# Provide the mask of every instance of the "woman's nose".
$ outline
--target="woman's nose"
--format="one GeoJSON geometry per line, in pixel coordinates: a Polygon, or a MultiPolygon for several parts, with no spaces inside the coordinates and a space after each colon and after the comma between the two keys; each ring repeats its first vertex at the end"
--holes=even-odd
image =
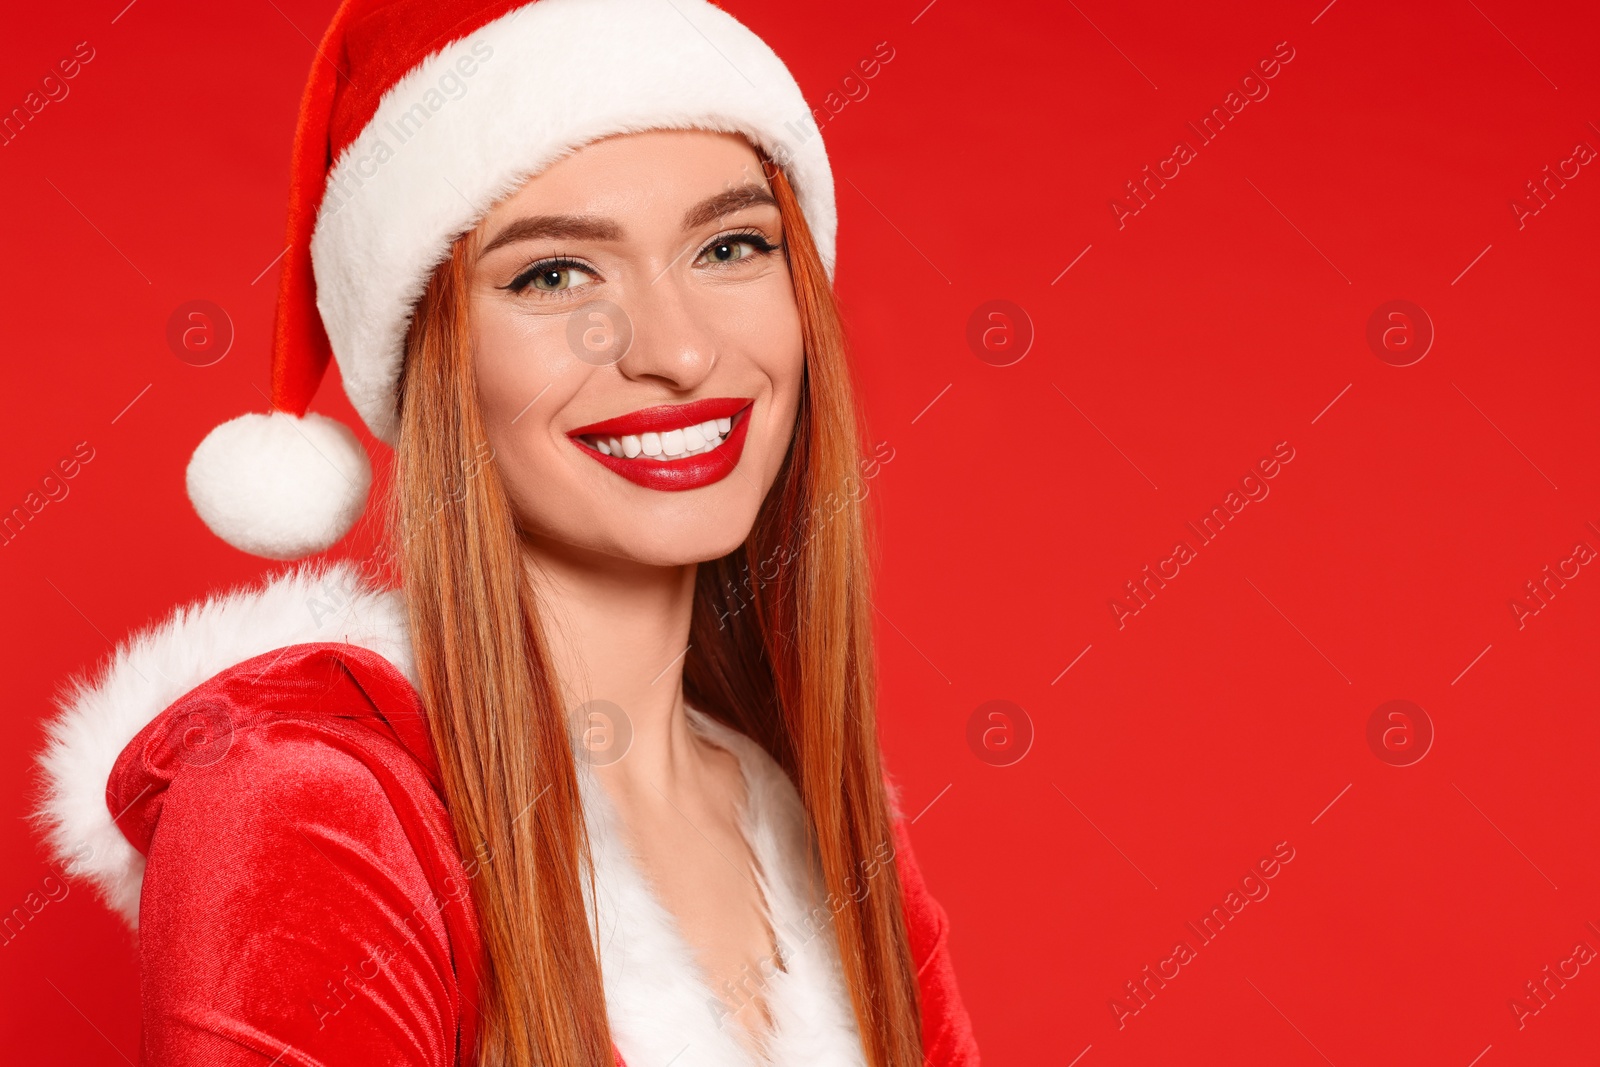
{"type": "Polygon", "coordinates": [[[706,380],[717,358],[714,334],[702,308],[698,308],[670,269],[664,276],[633,291],[617,309],[622,313],[618,328],[632,332],[621,357],[614,365],[623,376],[636,381],[658,380],[676,391],[689,392],[706,380]]]}

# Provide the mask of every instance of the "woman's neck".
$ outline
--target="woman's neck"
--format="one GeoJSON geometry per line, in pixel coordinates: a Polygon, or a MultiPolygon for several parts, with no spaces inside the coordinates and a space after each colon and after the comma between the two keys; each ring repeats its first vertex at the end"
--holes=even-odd
{"type": "Polygon", "coordinates": [[[657,567],[570,553],[527,543],[524,552],[544,626],[544,634],[565,709],[570,714],[591,701],[605,701],[621,709],[625,721],[608,725],[618,734],[630,732],[625,759],[608,752],[594,764],[612,794],[626,797],[659,788],[669,794],[699,767],[682,696],[682,671],[688,644],[697,566],[657,567]]]}

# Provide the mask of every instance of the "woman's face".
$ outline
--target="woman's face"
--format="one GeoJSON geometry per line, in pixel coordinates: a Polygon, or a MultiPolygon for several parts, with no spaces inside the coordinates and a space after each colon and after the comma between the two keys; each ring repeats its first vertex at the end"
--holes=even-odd
{"type": "Polygon", "coordinates": [[[800,320],[784,252],[780,214],[754,149],[739,135],[670,129],[619,135],[589,144],[542,172],[496,206],[480,224],[470,278],[477,383],[488,439],[527,538],[549,551],[566,549],[654,565],[677,565],[719,558],[743,543],[790,446],[804,371],[800,320]]]}

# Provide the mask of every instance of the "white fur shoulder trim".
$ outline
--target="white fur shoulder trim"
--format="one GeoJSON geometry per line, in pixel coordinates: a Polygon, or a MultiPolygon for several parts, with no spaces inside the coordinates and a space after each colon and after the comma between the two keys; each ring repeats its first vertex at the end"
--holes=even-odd
{"type": "Polygon", "coordinates": [[[59,714],[47,723],[48,744],[39,757],[46,791],[32,817],[43,826],[53,859],[67,874],[91,881],[109,907],[136,929],[145,858],[122,835],[106,802],[106,787],[117,757],[138,732],[182,695],[235,664],[276,649],[302,643],[343,641],[363,646],[389,659],[416,685],[403,604],[397,592],[374,589],[364,583],[353,564],[304,565],[271,578],[263,587],[236,589],[176,610],[166,621],[127,637],[102,669],[74,680],[58,700],[59,714]]]}

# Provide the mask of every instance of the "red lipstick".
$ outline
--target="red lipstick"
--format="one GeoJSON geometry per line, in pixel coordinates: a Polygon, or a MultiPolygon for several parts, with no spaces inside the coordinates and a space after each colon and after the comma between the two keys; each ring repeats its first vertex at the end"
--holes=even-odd
{"type": "Polygon", "coordinates": [[[660,405],[567,431],[574,444],[601,464],[638,485],[662,491],[682,491],[713,484],[729,475],[738,463],[747,434],[752,399],[746,398],[710,398],[679,405],[660,405]]]}

